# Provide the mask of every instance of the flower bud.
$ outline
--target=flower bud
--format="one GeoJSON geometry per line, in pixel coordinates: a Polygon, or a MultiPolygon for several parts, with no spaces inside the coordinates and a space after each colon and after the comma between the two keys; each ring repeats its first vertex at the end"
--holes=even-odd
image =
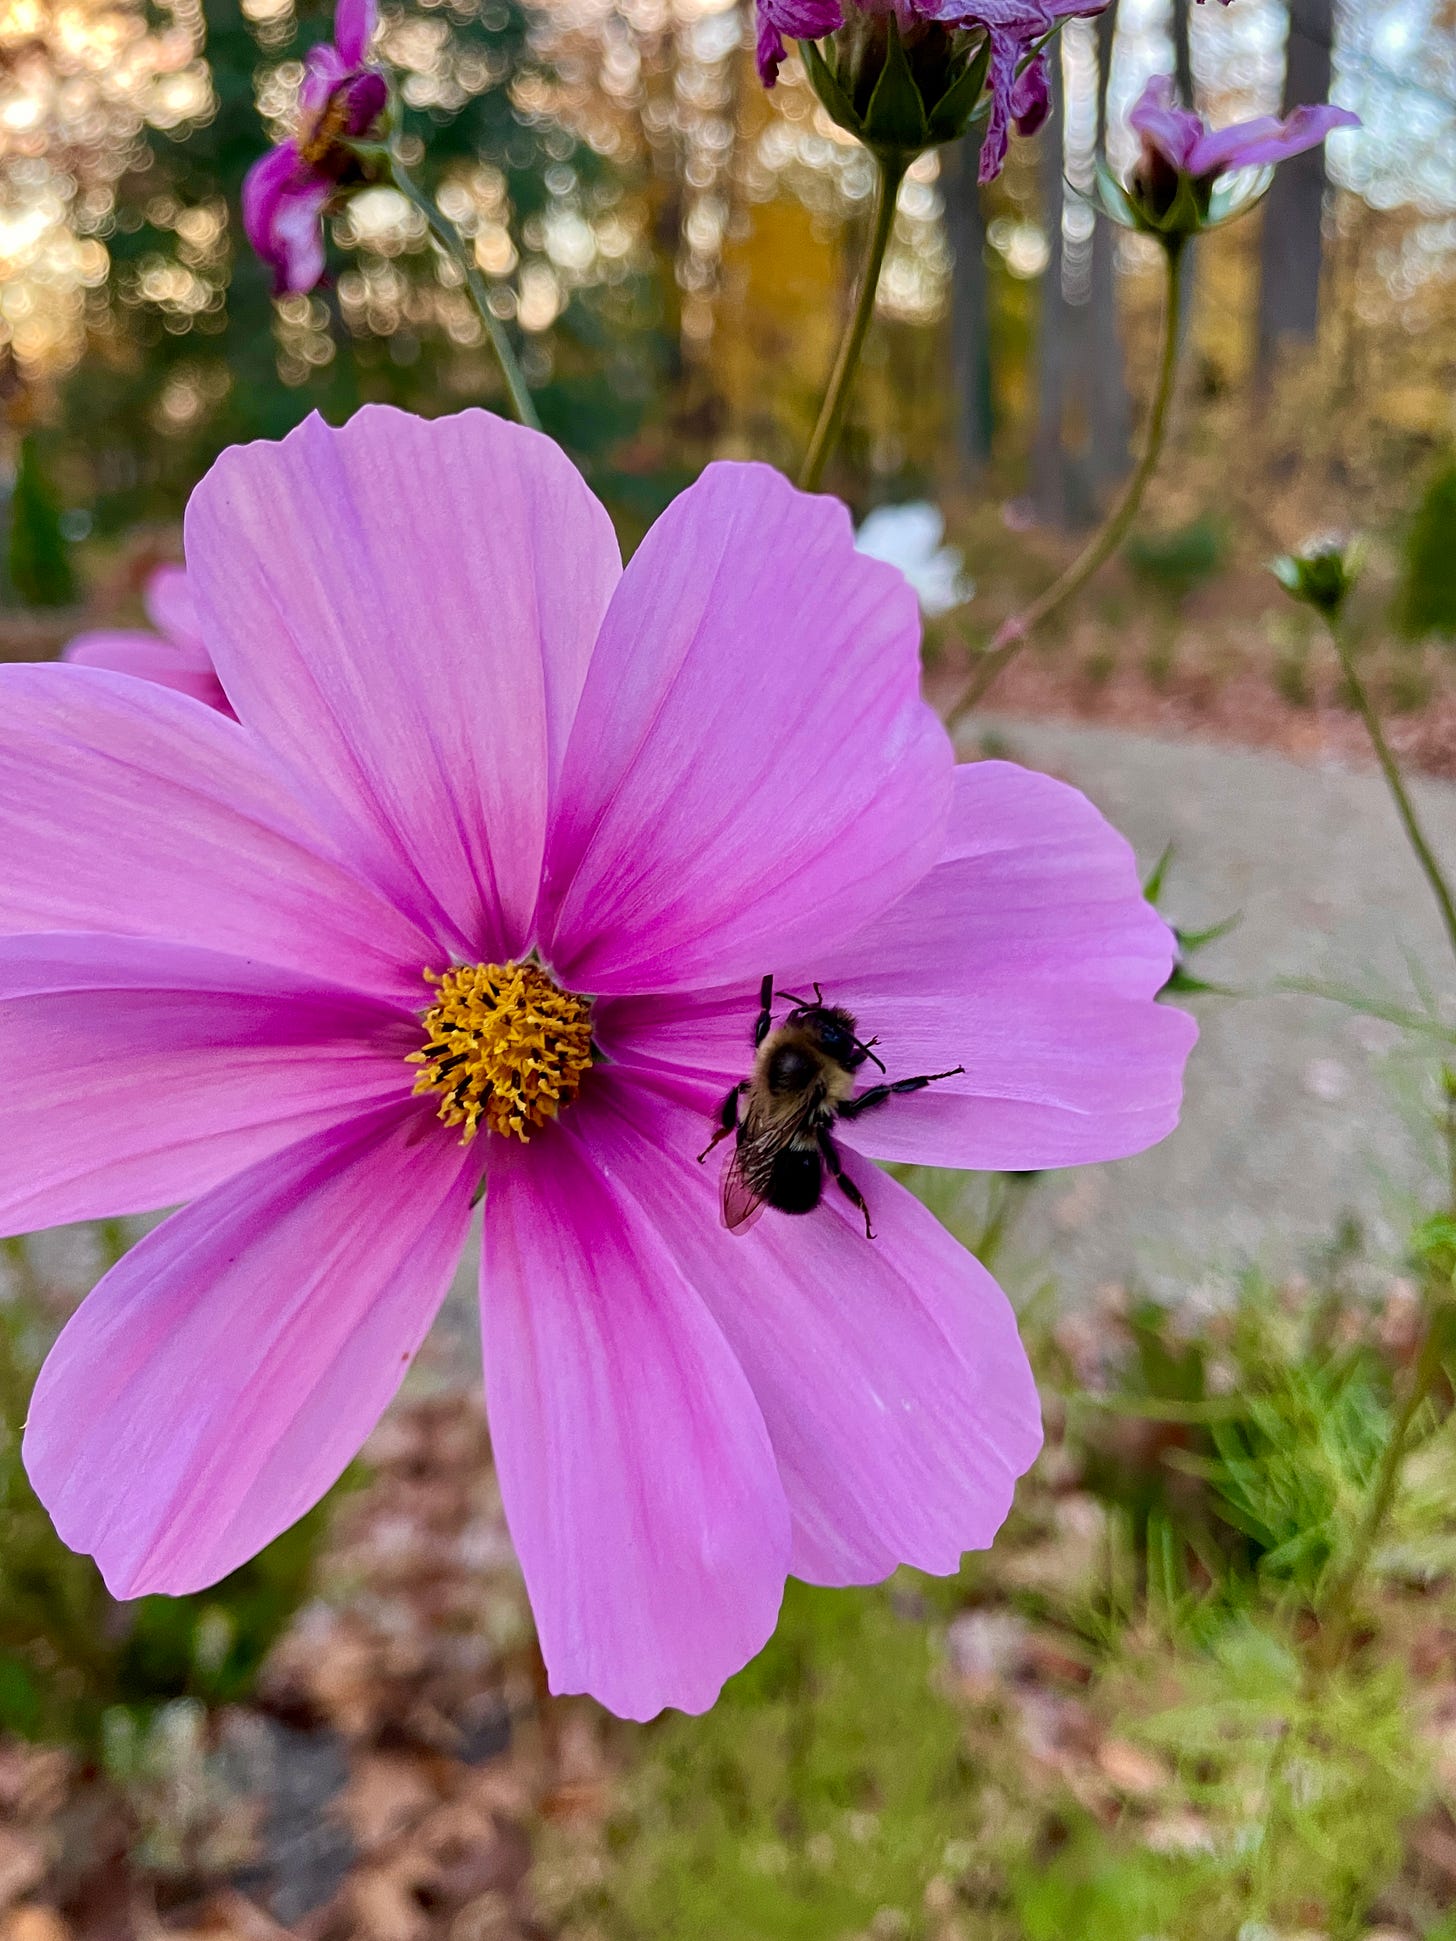
{"type": "Polygon", "coordinates": [[[1271,570],[1291,597],[1329,617],[1338,616],[1360,573],[1364,555],[1363,542],[1345,535],[1327,534],[1310,539],[1301,547],[1272,561],[1271,570]]]}
{"type": "Polygon", "coordinates": [[[1335,128],[1359,126],[1357,116],[1325,103],[1296,109],[1283,120],[1267,116],[1212,132],[1192,110],[1179,106],[1171,76],[1154,75],[1129,114],[1130,125],[1141,138],[1140,155],[1126,181],[1120,184],[1103,163],[1097,168],[1096,199],[1106,214],[1124,226],[1155,235],[1173,251],[1187,239],[1248,212],[1263,196],[1273,179],[1274,166],[1319,144],[1335,128]]]}
{"type": "Polygon", "coordinates": [[[812,85],[831,119],[878,155],[902,167],[927,148],[960,138],[971,121],[987,111],[984,90],[990,55],[989,40],[929,19],[913,18],[903,24],[894,12],[874,13],[851,11],[844,25],[829,38],[827,57],[813,41],[801,41],[800,51],[812,85]]]}

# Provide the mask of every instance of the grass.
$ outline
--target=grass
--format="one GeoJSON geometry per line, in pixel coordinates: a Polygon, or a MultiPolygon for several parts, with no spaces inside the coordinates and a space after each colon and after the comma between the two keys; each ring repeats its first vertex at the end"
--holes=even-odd
{"type": "Polygon", "coordinates": [[[1402,1310],[1365,1307],[1332,1282],[1295,1301],[1253,1280],[1233,1310],[1195,1327],[1150,1302],[1041,1332],[1036,1348],[1053,1434],[998,1546],[945,1583],[903,1573],[887,1588],[827,1593],[792,1584],[778,1635],[708,1716],[619,1732],[620,1782],[603,1825],[553,1832],[537,1877],[551,1928],[580,1941],[650,1941],[699,1932],[737,1941],[1305,1941],[1440,1936],[1443,1889],[1420,1860],[1421,1837],[1447,1813],[1426,1663],[1451,1625],[1449,1517],[1456,1459],[1443,1411],[1432,1411],[1362,1598],[1356,1650],[1326,1670],[1318,1664],[1321,1594],[1351,1544],[1403,1377],[1402,1310]]]}

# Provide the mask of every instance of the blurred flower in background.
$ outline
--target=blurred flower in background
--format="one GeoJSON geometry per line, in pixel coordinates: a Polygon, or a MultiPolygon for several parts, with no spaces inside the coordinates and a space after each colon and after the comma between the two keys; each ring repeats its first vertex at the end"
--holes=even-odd
{"type": "Polygon", "coordinates": [[[1184,236],[1218,224],[1246,211],[1267,190],[1274,166],[1318,145],[1335,129],[1359,127],[1360,117],[1331,103],[1297,107],[1285,118],[1265,115],[1214,131],[1196,111],[1179,105],[1172,76],[1154,74],[1129,113],[1129,124],[1142,141],[1139,157],[1124,185],[1118,185],[1103,170],[1098,178],[1104,206],[1118,221],[1165,236],[1184,236]],[[1220,188],[1227,178],[1241,175],[1243,179],[1220,188]]]}
{"type": "Polygon", "coordinates": [[[974,597],[974,583],[965,575],[962,551],[944,544],[945,522],[943,512],[926,500],[876,508],[866,517],[856,532],[856,548],[860,553],[898,567],[915,592],[925,618],[939,618],[974,597]]]}
{"type": "Polygon", "coordinates": [[[242,216],[249,241],[273,274],[275,294],[301,294],[312,290],[322,276],[325,260],[322,226],[323,212],[340,181],[357,164],[348,144],[369,134],[386,106],[389,87],[382,73],[364,63],[377,23],[375,0],[337,0],[333,41],[311,50],[298,100],[299,122],[294,134],[254,163],[242,186],[242,216]]]}
{"type": "Polygon", "coordinates": [[[196,608],[184,567],[167,565],[156,568],[149,577],[144,596],[145,608],[155,630],[115,629],[87,632],[73,639],[64,650],[63,659],[72,664],[125,673],[185,693],[225,713],[232,713],[202,638],[196,608]]]}

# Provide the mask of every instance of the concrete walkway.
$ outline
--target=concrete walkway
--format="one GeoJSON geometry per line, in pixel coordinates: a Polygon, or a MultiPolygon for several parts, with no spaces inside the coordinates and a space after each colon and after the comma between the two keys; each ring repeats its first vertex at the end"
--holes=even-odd
{"type": "MultiPolygon", "coordinates": [[[[1396,1264],[1414,1212],[1439,1190],[1440,1149],[1431,1125],[1439,1047],[1317,997],[1272,994],[1193,1001],[1203,1032],[1191,1066],[1183,1125],[1162,1147],[1131,1160],[1046,1181],[1024,1225],[1028,1253],[1015,1280],[1044,1269],[1071,1298],[1084,1297],[1100,1282],[1134,1280],[1168,1292],[1226,1279],[1253,1263],[1279,1274],[1306,1265],[1349,1215],[1362,1223],[1366,1254],[1376,1265],[1396,1264]]],[[[1275,755],[1074,724],[991,718],[978,724],[975,740],[1079,785],[1130,838],[1147,867],[1170,841],[1176,850],[1163,908],[1183,928],[1200,928],[1240,911],[1241,924],[1199,958],[1201,974],[1234,987],[1268,993],[1282,980],[1309,978],[1359,989],[1413,1007],[1420,977],[1449,1000],[1456,986],[1443,929],[1378,774],[1301,765],[1275,755]]],[[[1422,782],[1414,790],[1429,838],[1456,870],[1456,786],[1422,782]]]]}

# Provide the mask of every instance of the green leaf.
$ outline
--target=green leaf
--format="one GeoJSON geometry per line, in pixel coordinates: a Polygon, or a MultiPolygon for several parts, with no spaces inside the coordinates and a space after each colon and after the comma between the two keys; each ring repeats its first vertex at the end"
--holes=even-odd
{"type": "Polygon", "coordinates": [[[932,142],[941,143],[956,139],[963,135],[981,98],[989,65],[990,45],[988,36],[961,73],[930,110],[928,116],[928,130],[932,142]]]}
{"type": "Polygon", "coordinates": [[[888,29],[884,67],[875,86],[865,117],[865,141],[871,148],[900,156],[920,153],[931,143],[924,105],[907,60],[895,14],[886,16],[888,29]]]}
{"type": "Polygon", "coordinates": [[[1145,899],[1156,907],[1165,884],[1175,853],[1175,845],[1170,841],[1165,847],[1143,885],[1142,892],[1145,899]]]}
{"type": "Polygon", "coordinates": [[[1142,225],[1121,185],[1105,161],[1099,158],[1094,167],[1095,200],[1104,213],[1121,226],[1131,229],[1139,229],[1142,225]]]}
{"type": "Polygon", "coordinates": [[[834,122],[861,140],[866,140],[864,124],[856,113],[848,95],[825,60],[816,42],[808,39],[797,42],[800,55],[816,94],[834,122]]]}
{"type": "Polygon", "coordinates": [[[1158,994],[1159,998],[1182,995],[1187,996],[1203,994],[1234,998],[1241,994],[1233,988],[1192,976],[1182,965],[1177,965],[1158,994]]]}
{"type": "Polygon", "coordinates": [[[1193,952],[1231,932],[1239,926],[1243,919],[1243,911],[1236,911],[1222,920],[1199,931],[1174,930],[1181,948],[1186,952],[1193,952]]]}

